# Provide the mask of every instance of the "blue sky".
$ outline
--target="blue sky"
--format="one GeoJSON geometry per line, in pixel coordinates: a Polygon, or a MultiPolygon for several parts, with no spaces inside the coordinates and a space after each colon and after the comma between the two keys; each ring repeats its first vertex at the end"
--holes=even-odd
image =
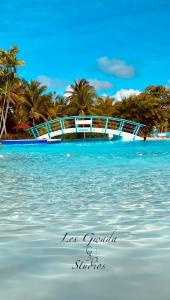
{"type": "Polygon", "coordinates": [[[48,85],[50,89],[54,89],[57,93],[61,93],[75,79],[86,78],[95,84],[99,94],[103,94],[107,93],[113,95],[118,91],[122,89],[130,89],[141,90],[150,85],[162,84],[167,85],[170,78],[170,0],[131,0],[127,1],[121,0],[117,1],[113,0],[88,0],[84,1],[76,0],[15,0],[9,1],[7,0],[0,3],[1,10],[0,25],[0,34],[1,38],[0,47],[7,49],[15,43],[20,49],[20,57],[26,61],[26,66],[20,70],[20,74],[24,77],[29,80],[37,78],[48,85]]]}

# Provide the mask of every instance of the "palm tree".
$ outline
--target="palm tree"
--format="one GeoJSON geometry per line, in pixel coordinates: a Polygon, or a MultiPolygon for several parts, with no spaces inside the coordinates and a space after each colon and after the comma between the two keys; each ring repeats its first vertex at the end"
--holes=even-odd
{"type": "Polygon", "coordinates": [[[67,115],[68,103],[68,99],[65,97],[60,95],[56,95],[55,91],[53,94],[53,102],[55,114],[55,117],[60,117],[65,116],[67,115]]]}
{"type": "MultiPolygon", "coordinates": [[[[18,108],[23,101],[24,100],[23,96],[24,94],[24,90],[22,82],[23,81],[18,78],[15,78],[12,83],[10,81],[8,84],[8,89],[6,90],[5,91],[2,87],[0,90],[1,94],[0,95],[0,102],[3,104],[5,96],[7,98],[9,103],[8,112],[7,114],[9,118],[9,113],[10,115],[10,120],[12,116],[13,120],[16,117],[18,108]]],[[[7,126],[8,128],[7,123],[9,123],[7,118],[5,123],[4,126],[4,133],[7,134],[7,126]]],[[[2,118],[3,111],[1,111],[1,116],[2,118]]]]}
{"type": "Polygon", "coordinates": [[[92,110],[94,107],[94,101],[96,97],[96,93],[95,88],[91,85],[90,85],[88,81],[84,79],[82,79],[80,80],[76,81],[70,86],[70,90],[65,93],[68,94],[67,99],[69,104],[68,105],[68,114],[71,115],[88,115],[92,114],[92,110]]]}
{"type": "Polygon", "coordinates": [[[10,97],[10,103],[9,112],[12,114],[15,124],[18,125],[23,122],[25,122],[25,115],[23,110],[22,107],[25,101],[24,94],[25,96],[25,87],[23,82],[24,81],[19,79],[11,86],[10,97]]]}
{"type": "Polygon", "coordinates": [[[13,84],[16,84],[17,78],[17,67],[19,66],[23,66],[25,62],[17,59],[17,55],[19,51],[17,47],[13,46],[9,51],[5,51],[2,49],[0,49],[0,91],[2,107],[1,109],[0,128],[0,139],[4,133],[5,132],[6,134],[6,123],[10,104],[15,104],[13,103],[17,101],[17,96],[11,95],[12,87],[13,84]]]}
{"type": "Polygon", "coordinates": [[[46,121],[49,117],[49,109],[52,105],[52,98],[51,94],[46,94],[46,87],[41,85],[39,82],[35,81],[31,81],[31,83],[27,86],[25,90],[24,101],[22,108],[25,113],[26,117],[31,125],[34,126],[39,121],[46,121]]]}
{"type": "Polygon", "coordinates": [[[101,96],[97,98],[95,106],[96,112],[98,115],[102,115],[110,117],[113,115],[114,102],[114,98],[110,96],[102,97],[101,96]]]}
{"type": "MultiPolygon", "coordinates": [[[[93,114],[94,104],[94,100],[97,98],[95,89],[87,80],[83,79],[76,81],[70,86],[70,90],[65,93],[69,95],[66,98],[68,102],[68,106],[67,113],[69,115],[89,115],[93,114]]],[[[85,131],[84,133],[84,139],[85,137],[85,131]]]]}

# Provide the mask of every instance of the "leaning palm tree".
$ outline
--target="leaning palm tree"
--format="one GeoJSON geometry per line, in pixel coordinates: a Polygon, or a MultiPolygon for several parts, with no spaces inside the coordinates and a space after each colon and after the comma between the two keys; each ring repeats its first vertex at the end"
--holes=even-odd
{"type": "Polygon", "coordinates": [[[13,99],[17,100],[15,96],[14,99],[11,95],[12,85],[16,84],[17,72],[17,67],[19,66],[23,66],[25,62],[17,59],[17,55],[19,51],[17,47],[13,46],[9,51],[5,51],[2,49],[0,49],[0,86],[1,104],[1,108],[0,129],[0,139],[2,136],[6,131],[6,123],[11,102],[13,105],[13,99]]]}
{"type": "Polygon", "coordinates": [[[96,93],[95,89],[87,80],[83,79],[76,81],[70,86],[70,90],[66,92],[68,103],[69,101],[68,110],[68,114],[71,115],[88,115],[92,114],[92,110],[94,107],[94,101],[96,97],[96,93]]]}
{"type": "MultiPolygon", "coordinates": [[[[23,81],[18,78],[15,78],[13,81],[8,83],[8,88],[7,90],[2,88],[0,88],[0,103],[3,104],[4,104],[4,98],[8,99],[8,109],[5,123],[4,124],[4,133],[7,134],[7,126],[6,126],[8,122],[7,123],[8,119],[7,116],[13,116],[14,119],[16,116],[17,109],[23,101],[24,89],[22,82],[23,81]]],[[[3,116],[4,111],[3,111],[1,107],[1,117],[2,121],[4,121],[3,116]]]]}
{"type": "Polygon", "coordinates": [[[52,103],[52,99],[51,94],[46,94],[46,87],[41,85],[40,83],[36,81],[32,81],[25,89],[24,102],[21,109],[24,113],[25,111],[25,117],[32,126],[36,125],[37,122],[42,121],[46,121],[49,117],[48,110],[50,106],[51,108],[52,103]]]}
{"type": "Polygon", "coordinates": [[[17,79],[13,84],[11,87],[11,91],[10,89],[8,98],[10,99],[10,103],[9,112],[12,114],[15,124],[18,125],[23,122],[25,122],[25,115],[21,108],[22,108],[24,101],[25,103],[25,97],[24,99],[25,93],[25,87],[22,79],[17,79]]]}

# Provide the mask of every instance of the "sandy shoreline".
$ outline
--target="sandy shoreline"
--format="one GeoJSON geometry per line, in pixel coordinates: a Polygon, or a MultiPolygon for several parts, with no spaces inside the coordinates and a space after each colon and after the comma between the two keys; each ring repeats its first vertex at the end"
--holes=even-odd
{"type": "Polygon", "coordinates": [[[161,139],[161,141],[165,140],[169,140],[170,142],[170,137],[147,137],[146,140],[156,141],[160,141],[161,139]]]}

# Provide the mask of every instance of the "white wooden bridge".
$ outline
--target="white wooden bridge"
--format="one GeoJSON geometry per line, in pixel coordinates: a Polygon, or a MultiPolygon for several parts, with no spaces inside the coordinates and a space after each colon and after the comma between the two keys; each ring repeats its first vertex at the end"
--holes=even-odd
{"type": "Polygon", "coordinates": [[[123,119],[101,116],[68,116],[70,117],[57,118],[53,120],[48,121],[27,129],[27,131],[31,133],[34,138],[39,139],[45,139],[50,140],[56,137],[62,138],[65,134],[80,133],[91,133],[102,134],[107,135],[109,139],[121,139],[125,141],[139,140],[143,140],[142,129],[145,125],[135,122],[123,119]]]}

